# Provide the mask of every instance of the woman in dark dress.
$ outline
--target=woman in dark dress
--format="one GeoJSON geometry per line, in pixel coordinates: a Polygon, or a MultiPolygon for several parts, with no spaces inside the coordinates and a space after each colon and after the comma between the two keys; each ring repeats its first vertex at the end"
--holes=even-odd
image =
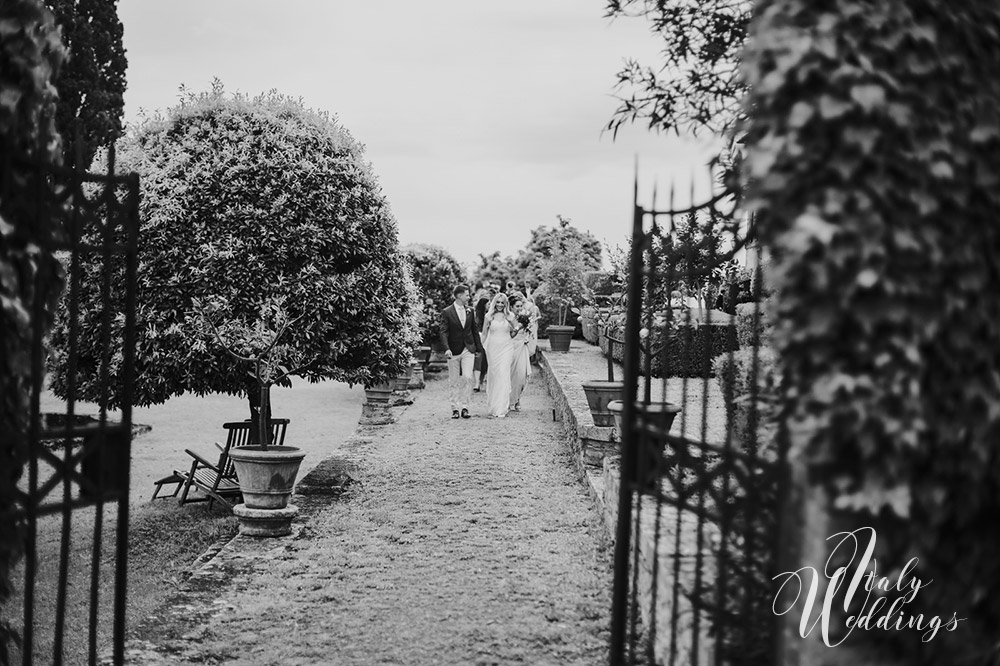
{"type": "MultiPolygon", "coordinates": [[[[480,339],[475,358],[473,374],[474,392],[480,392],[482,388],[482,383],[487,374],[488,364],[484,348],[480,339]]],[[[495,296],[495,292],[492,288],[488,290],[481,290],[477,294],[474,309],[475,322],[481,333],[483,326],[486,310],[491,299],[495,296]]]]}

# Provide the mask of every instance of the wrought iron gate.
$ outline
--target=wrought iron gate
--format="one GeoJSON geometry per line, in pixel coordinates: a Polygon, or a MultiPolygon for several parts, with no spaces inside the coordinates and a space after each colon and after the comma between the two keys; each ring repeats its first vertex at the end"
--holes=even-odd
{"type": "Polygon", "coordinates": [[[107,174],[93,174],[20,160],[8,155],[0,194],[9,195],[9,179],[14,170],[31,185],[17,190],[33,192],[30,208],[41,218],[37,222],[55,230],[55,238],[43,250],[55,253],[66,273],[66,285],[56,316],[64,335],[58,353],[66,355],[65,401],[57,401],[46,391],[46,358],[51,349],[39,324],[45,316],[44,289],[36,289],[32,312],[30,411],[27,463],[12,508],[2,519],[21,523],[25,537],[22,575],[15,577],[16,599],[21,601],[22,622],[17,622],[7,608],[4,614],[20,636],[20,647],[12,652],[13,664],[61,663],[70,658],[94,665],[109,635],[115,664],[123,664],[129,507],[129,473],[132,430],[131,398],[134,367],[139,184],[138,175],[116,176],[113,147],[108,156],[107,174]],[[106,404],[112,395],[122,406],[119,414],[110,414],[106,407],[85,407],[97,414],[79,414],[77,376],[85,373],[98,379],[98,405],[106,404]],[[82,287],[99,291],[101,312],[81,312],[80,295],[82,287]],[[96,366],[77,367],[83,349],[98,349],[96,366]],[[80,323],[83,316],[98,320],[99,335],[93,336],[80,323]],[[121,369],[122,384],[108,380],[112,364],[121,369]],[[104,553],[104,541],[114,535],[113,553],[104,553]]]}
{"type": "Polygon", "coordinates": [[[758,335],[761,325],[761,271],[756,269],[741,315],[746,326],[738,337],[732,311],[734,258],[752,235],[751,225],[735,217],[736,196],[725,192],[700,205],[676,209],[673,190],[667,210],[639,206],[636,186],[623,356],[625,382],[620,489],[616,538],[610,664],[731,665],[774,663],[777,620],[773,614],[771,583],[779,541],[779,511],[785,455],[776,442],[772,402],[775,377],[758,335]],[[717,301],[712,284],[729,286],[731,292],[717,301]],[[712,302],[693,307],[689,299],[707,294],[712,302]],[[725,314],[715,309],[717,304],[731,311],[725,314]],[[741,336],[744,349],[735,350],[741,336]]]}

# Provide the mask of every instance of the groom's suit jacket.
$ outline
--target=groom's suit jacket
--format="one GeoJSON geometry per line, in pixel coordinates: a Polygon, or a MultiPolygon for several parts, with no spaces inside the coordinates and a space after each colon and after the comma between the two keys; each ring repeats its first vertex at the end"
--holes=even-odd
{"type": "Polygon", "coordinates": [[[440,325],[440,337],[442,344],[456,356],[462,353],[463,348],[474,354],[480,344],[478,327],[476,326],[474,310],[469,307],[465,307],[465,323],[463,327],[453,303],[442,311],[440,325]]]}

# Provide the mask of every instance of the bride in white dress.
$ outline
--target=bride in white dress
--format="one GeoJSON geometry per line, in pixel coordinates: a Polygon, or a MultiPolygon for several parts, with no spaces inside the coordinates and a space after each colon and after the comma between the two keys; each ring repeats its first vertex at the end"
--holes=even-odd
{"type": "Polygon", "coordinates": [[[511,391],[511,371],[514,354],[514,348],[511,336],[513,329],[513,315],[509,312],[508,297],[501,292],[494,298],[484,318],[482,339],[488,363],[487,380],[487,412],[489,416],[504,418],[509,412],[511,391]]]}

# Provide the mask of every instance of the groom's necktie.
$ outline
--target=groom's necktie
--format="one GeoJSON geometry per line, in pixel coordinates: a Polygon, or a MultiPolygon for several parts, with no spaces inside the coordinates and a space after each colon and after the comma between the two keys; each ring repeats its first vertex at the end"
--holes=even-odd
{"type": "Polygon", "coordinates": [[[458,306],[456,306],[456,312],[458,316],[461,325],[464,328],[466,321],[466,317],[465,308],[458,306]]]}

